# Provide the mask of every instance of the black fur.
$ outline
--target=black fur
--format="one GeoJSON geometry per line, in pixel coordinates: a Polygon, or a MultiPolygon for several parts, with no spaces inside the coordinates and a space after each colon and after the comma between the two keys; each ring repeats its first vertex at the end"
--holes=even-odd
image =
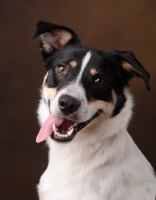
{"type": "MultiPolygon", "coordinates": [[[[58,90],[68,84],[76,78],[79,72],[81,67],[82,61],[87,52],[91,51],[91,58],[82,76],[81,83],[85,89],[88,101],[99,100],[109,102],[113,101],[112,92],[113,90],[117,97],[115,108],[113,114],[113,116],[117,115],[124,106],[126,99],[123,93],[123,89],[127,86],[130,79],[134,76],[142,77],[146,84],[147,89],[150,90],[149,83],[149,76],[148,72],[144,69],[140,62],[136,59],[133,53],[129,51],[118,51],[116,50],[107,52],[103,51],[94,50],[90,48],[83,46],[74,31],[66,27],[41,21],[37,23],[38,24],[32,37],[34,38],[42,34],[43,35],[48,32],[52,35],[49,37],[53,37],[53,30],[61,29],[62,30],[67,31],[67,35],[71,33],[72,37],[64,46],[60,42],[60,35],[52,40],[51,46],[51,51],[47,52],[43,48],[42,53],[44,62],[46,67],[49,72],[46,81],[46,83],[49,88],[54,87],[58,90]],[[62,65],[66,67],[68,73],[64,75],[58,73],[58,69],[57,67],[62,65]],[[100,86],[95,84],[95,80],[100,77],[104,79],[104,84],[100,86]],[[72,68],[69,63],[76,60],[77,66],[72,68]],[[95,69],[99,74],[92,75],[90,72],[91,69],[95,69]],[[128,63],[131,68],[125,68],[123,63],[128,63]]],[[[41,41],[41,49],[44,45],[44,41],[41,41]]]]}

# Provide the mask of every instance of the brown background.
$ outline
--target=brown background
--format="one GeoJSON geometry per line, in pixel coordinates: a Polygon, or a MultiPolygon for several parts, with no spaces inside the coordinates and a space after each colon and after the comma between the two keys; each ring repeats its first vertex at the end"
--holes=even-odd
{"type": "Polygon", "coordinates": [[[47,163],[47,150],[44,143],[39,144],[35,144],[35,138],[39,128],[36,118],[36,109],[39,96],[39,89],[45,70],[41,63],[41,57],[38,51],[39,39],[31,40],[31,36],[35,25],[38,20],[43,20],[67,26],[76,31],[84,44],[93,48],[104,50],[116,49],[123,50],[131,50],[151,74],[151,93],[146,90],[143,80],[135,78],[130,84],[135,97],[136,105],[134,109],[134,115],[129,127],[129,131],[139,147],[155,168],[156,166],[156,135],[155,131],[156,125],[156,113],[155,109],[156,95],[156,4],[156,0],[111,0],[83,0],[53,0],[49,1],[37,0],[28,1],[20,0],[1,0],[0,3],[0,89],[0,200],[33,200],[37,199],[36,185],[40,176],[46,167],[47,163]]]}

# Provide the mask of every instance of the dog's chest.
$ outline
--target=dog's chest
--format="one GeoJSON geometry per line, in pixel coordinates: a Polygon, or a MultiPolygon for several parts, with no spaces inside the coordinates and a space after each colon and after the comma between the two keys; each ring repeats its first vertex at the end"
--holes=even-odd
{"type": "MultiPolygon", "coordinates": [[[[38,189],[40,200],[50,200],[54,199],[59,200],[81,200],[125,200],[132,200],[130,199],[137,200],[142,196],[149,200],[153,198],[155,194],[155,179],[152,173],[148,168],[149,164],[139,152],[135,153],[135,156],[129,155],[130,150],[129,152],[127,148],[127,155],[125,159],[129,158],[129,165],[124,159],[118,163],[120,155],[126,151],[122,151],[111,160],[110,159],[106,159],[107,155],[101,153],[104,152],[99,150],[97,155],[92,156],[88,155],[86,151],[80,154],[80,148],[68,148],[68,150],[64,147],[55,149],[54,142],[52,146],[53,152],[52,154],[50,149],[49,162],[48,167],[42,176],[38,185],[38,189]],[[145,170],[141,170],[141,166],[145,166],[145,170]],[[117,159],[117,162],[114,161],[117,159]]],[[[135,145],[133,143],[133,149],[135,149],[135,145]]],[[[129,144],[131,141],[129,139],[129,144]]],[[[110,155],[107,157],[110,158],[110,155]]]]}
{"type": "Polygon", "coordinates": [[[106,200],[109,199],[109,194],[106,194],[104,188],[108,187],[107,186],[105,181],[104,180],[104,176],[101,168],[100,170],[99,168],[98,172],[92,172],[92,174],[86,174],[84,170],[84,169],[79,168],[79,170],[76,166],[75,169],[68,168],[69,172],[65,169],[63,169],[63,165],[60,169],[55,169],[55,166],[52,170],[47,169],[42,176],[40,181],[39,188],[39,192],[41,197],[47,197],[40,200],[49,200],[53,199],[62,200],[67,200],[72,199],[77,200],[84,199],[89,200],[87,199],[94,200],[103,200],[104,196],[106,200]]]}
{"type": "Polygon", "coordinates": [[[68,200],[72,199],[77,200],[83,199],[89,200],[87,199],[93,200],[95,199],[102,200],[106,194],[104,194],[104,188],[106,184],[105,179],[105,171],[100,165],[100,161],[103,158],[99,158],[99,160],[89,161],[80,162],[76,159],[71,159],[71,156],[62,154],[57,155],[54,153],[50,158],[48,166],[46,170],[42,176],[39,183],[38,188],[40,200],[49,200],[53,199],[62,200],[68,200]],[[98,163],[98,166],[95,165],[98,163]]]}

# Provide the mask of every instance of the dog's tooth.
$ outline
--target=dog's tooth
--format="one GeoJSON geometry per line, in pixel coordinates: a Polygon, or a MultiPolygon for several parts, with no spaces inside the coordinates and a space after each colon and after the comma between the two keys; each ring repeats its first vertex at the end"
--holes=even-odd
{"type": "Polygon", "coordinates": [[[74,130],[73,127],[71,130],[66,133],[70,136],[71,136],[74,130]]]}
{"type": "Polygon", "coordinates": [[[74,125],[74,127],[78,126],[78,123],[74,123],[73,127],[74,125]]]}
{"type": "Polygon", "coordinates": [[[53,131],[56,132],[57,132],[58,129],[57,128],[54,122],[53,127],[53,131]]]}
{"type": "Polygon", "coordinates": [[[62,134],[58,133],[58,136],[61,137],[62,137],[62,134]]]}
{"type": "Polygon", "coordinates": [[[59,136],[59,133],[57,132],[54,133],[58,136],[59,136]]]}
{"type": "Polygon", "coordinates": [[[75,127],[72,125],[68,128],[68,132],[69,131],[75,127]]]}

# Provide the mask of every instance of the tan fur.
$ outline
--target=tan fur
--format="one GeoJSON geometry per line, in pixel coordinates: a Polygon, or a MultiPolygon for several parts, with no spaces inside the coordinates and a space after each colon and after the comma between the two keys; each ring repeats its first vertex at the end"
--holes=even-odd
{"type": "Polygon", "coordinates": [[[77,66],[77,62],[75,61],[70,61],[69,63],[72,68],[76,67],[77,66]]]}
{"type": "Polygon", "coordinates": [[[46,78],[47,78],[49,72],[47,71],[46,75],[44,77],[42,87],[44,87],[46,78]]]}
{"type": "Polygon", "coordinates": [[[133,68],[133,66],[129,63],[125,61],[122,61],[121,64],[124,69],[128,71],[134,72],[138,73],[142,78],[142,74],[141,71],[136,70],[138,69],[133,68]]]}
{"type": "MultiPolygon", "coordinates": [[[[43,45],[41,49],[40,47],[40,51],[44,51],[48,53],[51,53],[52,50],[53,52],[53,46],[51,45],[55,43],[55,39],[58,40],[59,44],[60,42],[60,46],[63,46],[70,41],[73,36],[70,32],[69,32],[65,30],[57,29],[55,30],[51,31],[53,32],[48,32],[40,35],[43,45]]],[[[55,45],[54,47],[57,48],[55,45]]]]}
{"type": "Polygon", "coordinates": [[[57,89],[55,88],[48,88],[45,82],[46,79],[48,75],[48,72],[47,72],[44,78],[42,86],[43,92],[46,96],[46,101],[50,100],[54,100],[53,99],[57,93],[57,89]]]}
{"type": "Polygon", "coordinates": [[[60,29],[56,29],[55,31],[54,29],[54,34],[56,34],[60,36],[59,42],[60,42],[62,46],[66,44],[70,39],[71,41],[72,36],[73,37],[71,33],[65,30],[60,29]]]}
{"type": "Polygon", "coordinates": [[[43,88],[43,93],[47,95],[47,98],[45,99],[49,100],[53,100],[55,96],[57,93],[57,89],[55,88],[49,88],[45,85],[43,88]]]}
{"type": "Polygon", "coordinates": [[[122,60],[122,64],[121,62],[123,68],[126,70],[130,71],[134,71],[134,69],[130,63],[123,61],[122,60]]]}
{"type": "Polygon", "coordinates": [[[100,100],[96,100],[92,99],[90,102],[90,104],[91,104],[98,109],[102,109],[100,108],[103,107],[104,114],[106,118],[111,117],[112,114],[116,103],[116,95],[114,90],[112,90],[112,94],[113,100],[112,102],[107,102],[100,100]]]}
{"type": "Polygon", "coordinates": [[[93,76],[99,73],[98,72],[96,69],[94,69],[93,67],[90,71],[90,72],[93,76]]]}

